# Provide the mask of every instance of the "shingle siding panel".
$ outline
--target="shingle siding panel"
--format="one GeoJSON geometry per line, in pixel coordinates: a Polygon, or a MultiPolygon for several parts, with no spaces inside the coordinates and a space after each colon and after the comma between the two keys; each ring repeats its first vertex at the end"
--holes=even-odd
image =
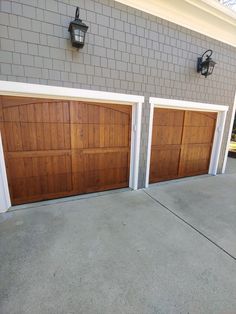
{"type": "Polygon", "coordinates": [[[1,0],[0,5],[0,9],[2,12],[11,13],[12,11],[12,9],[11,2],[6,0],[1,0]]]}
{"type": "Polygon", "coordinates": [[[2,50],[9,51],[13,51],[15,50],[14,45],[14,41],[9,39],[3,38],[0,39],[1,46],[0,46],[2,50]]]}
{"type": "Polygon", "coordinates": [[[29,18],[34,19],[36,18],[36,8],[31,6],[25,5],[23,5],[22,8],[22,15],[29,18]]]}

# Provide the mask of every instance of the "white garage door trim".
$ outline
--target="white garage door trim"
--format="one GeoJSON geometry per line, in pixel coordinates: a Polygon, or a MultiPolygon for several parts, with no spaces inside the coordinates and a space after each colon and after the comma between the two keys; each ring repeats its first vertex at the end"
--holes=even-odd
{"type": "Polygon", "coordinates": [[[5,212],[11,205],[11,203],[9,191],[7,178],[6,169],[3,151],[1,135],[0,133],[0,213],[3,212],[5,212]]]}
{"type": "MultiPolygon", "coordinates": [[[[129,187],[135,190],[138,188],[138,178],[139,162],[140,146],[141,124],[142,105],[144,101],[144,97],[143,96],[97,91],[62,87],[48,86],[44,85],[23,83],[6,81],[0,81],[0,95],[43,98],[62,99],[95,102],[103,102],[117,104],[132,105],[132,122],[131,145],[129,187]]],[[[6,173],[2,144],[0,139],[0,212],[5,212],[11,205],[6,173]]]]}
{"type": "Polygon", "coordinates": [[[147,157],[146,172],[145,187],[148,188],[149,184],[150,162],[151,154],[152,130],[153,126],[153,120],[154,108],[179,109],[186,110],[203,111],[214,112],[218,113],[217,115],[217,119],[212,150],[210,164],[208,173],[212,175],[216,175],[219,159],[220,154],[223,135],[227,111],[228,111],[228,106],[225,106],[213,104],[209,104],[170,99],[159,98],[149,97],[150,108],[149,131],[148,138],[147,157]]]}
{"type": "Polygon", "coordinates": [[[225,154],[224,159],[222,170],[222,173],[225,173],[227,162],[229,149],[231,137],[233,129],[234,120],[236,112],[236,94],[235,92],[234,104],[232,109],[232,113],[231,118],[229,129],[227,142],[225,154]]]}

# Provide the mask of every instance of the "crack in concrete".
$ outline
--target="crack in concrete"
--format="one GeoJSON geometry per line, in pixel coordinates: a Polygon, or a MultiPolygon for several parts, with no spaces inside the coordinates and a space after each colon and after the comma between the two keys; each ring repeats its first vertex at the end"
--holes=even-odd
{"type": "Polygon", "coordinates": [[[227,251],[222,247],[212,240],[202,232],[187,221],[177,214],[172,210],[162,203],[149,194],[145,189],[141,190],[153,200],[167,210],[176,217],[187,225],[195,231],[206,239],[214,245],[219,249],[222,251],[235,261],[236,261],[236,257],[235,257],[227,251]]]}

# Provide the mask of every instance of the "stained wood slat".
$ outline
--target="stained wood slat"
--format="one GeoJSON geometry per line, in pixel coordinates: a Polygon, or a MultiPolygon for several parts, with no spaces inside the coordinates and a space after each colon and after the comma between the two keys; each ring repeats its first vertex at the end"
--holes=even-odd
{"type": "Polygon", "coordinates": [[[0,96],[0,126],[3,139],[10,193],[13,204],[18,204],[47,199],[124,187],[128,186],[129,178],[130,147],[131,133],[131,106],[90,103],[72,101],[0,96]]]}
{"type": "Polygon", "coordinates": [[[128,186],[128,180],[127,171],[129,174],[129,166],[131,123],[131,107],[119,105],[110,105],[88,104],[84,103],[80,104],[73,101],[70,113],[72,136],[71,148],[73,152],[72,157],[72,169],[74,186],[78,185],[83,193],[94,191],[99,191],[112,188],[128,186]],[[125,128],[126,134],[123,133],[125,128]],[[81,180],[83,184],[81,187],[81,180]]]}
{"type": "Polygon", "coordinates": [[[150,168],[150,181],[151,183],[188,176],[208,173],[209,165],[214,135],[217,113],[208,112],[190,111],[155,108],[154,113],[152,142],[150,168]]]}
{"type": "Polygon", "coordinates": [[[179,177],[185,176],[189,176],[198,174],[208,173],[210,159],[214,135],[217,114],[215,113],[196,112],[192,111],[186,111],[185,115],[185,119],[182,143],[182,153],[180,162],[179,173],[179,177]]]}

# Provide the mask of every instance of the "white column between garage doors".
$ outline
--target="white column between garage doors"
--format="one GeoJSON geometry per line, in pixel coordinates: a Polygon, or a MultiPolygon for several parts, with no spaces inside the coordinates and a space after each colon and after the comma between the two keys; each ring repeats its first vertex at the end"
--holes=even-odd
{"type": "Polygon", "coordinates": [[[145,185],[146,189],[149,185],[150,164],[151,154],[152,132],[153,126],[153,122],[154,108],[178,109],[183,110],[203,111],[208,112],[217,112],[217,120],[216,124],[213,144],[210,162],[209,169],[209,174],[213,175],[217,175],[217,170],[221,148],[222,140],[224,131],[226,116],[228,110],[228,106],[219,105],[213,104],[209,104],[169,99],[159,98],[149,97],[150,108],[149,129],[148,139],[147,156],[146,172],[145,185]]]}
{"type": "MultiPolygon", "coordinates": [[[[132,105],[132,122],[131,145],[130,171],[129,180],[129,187],[135,190],[138,188],[138,178],[139,162],[140,146],[141,124],[142,105],[144,101],[144,97],[142,96],[126,94],[114,93],[98,91],[70,88],[31,84],[5,81],[0,81],[0,95],[27,97],[76,100],[80,101],[99,102],[115,104],[132,105]]],[[[2,143],[0,137],[0,196],[1,194],[0,203],[0,212],[5,212],[11,205],[6,173],[2,143]]]]}

